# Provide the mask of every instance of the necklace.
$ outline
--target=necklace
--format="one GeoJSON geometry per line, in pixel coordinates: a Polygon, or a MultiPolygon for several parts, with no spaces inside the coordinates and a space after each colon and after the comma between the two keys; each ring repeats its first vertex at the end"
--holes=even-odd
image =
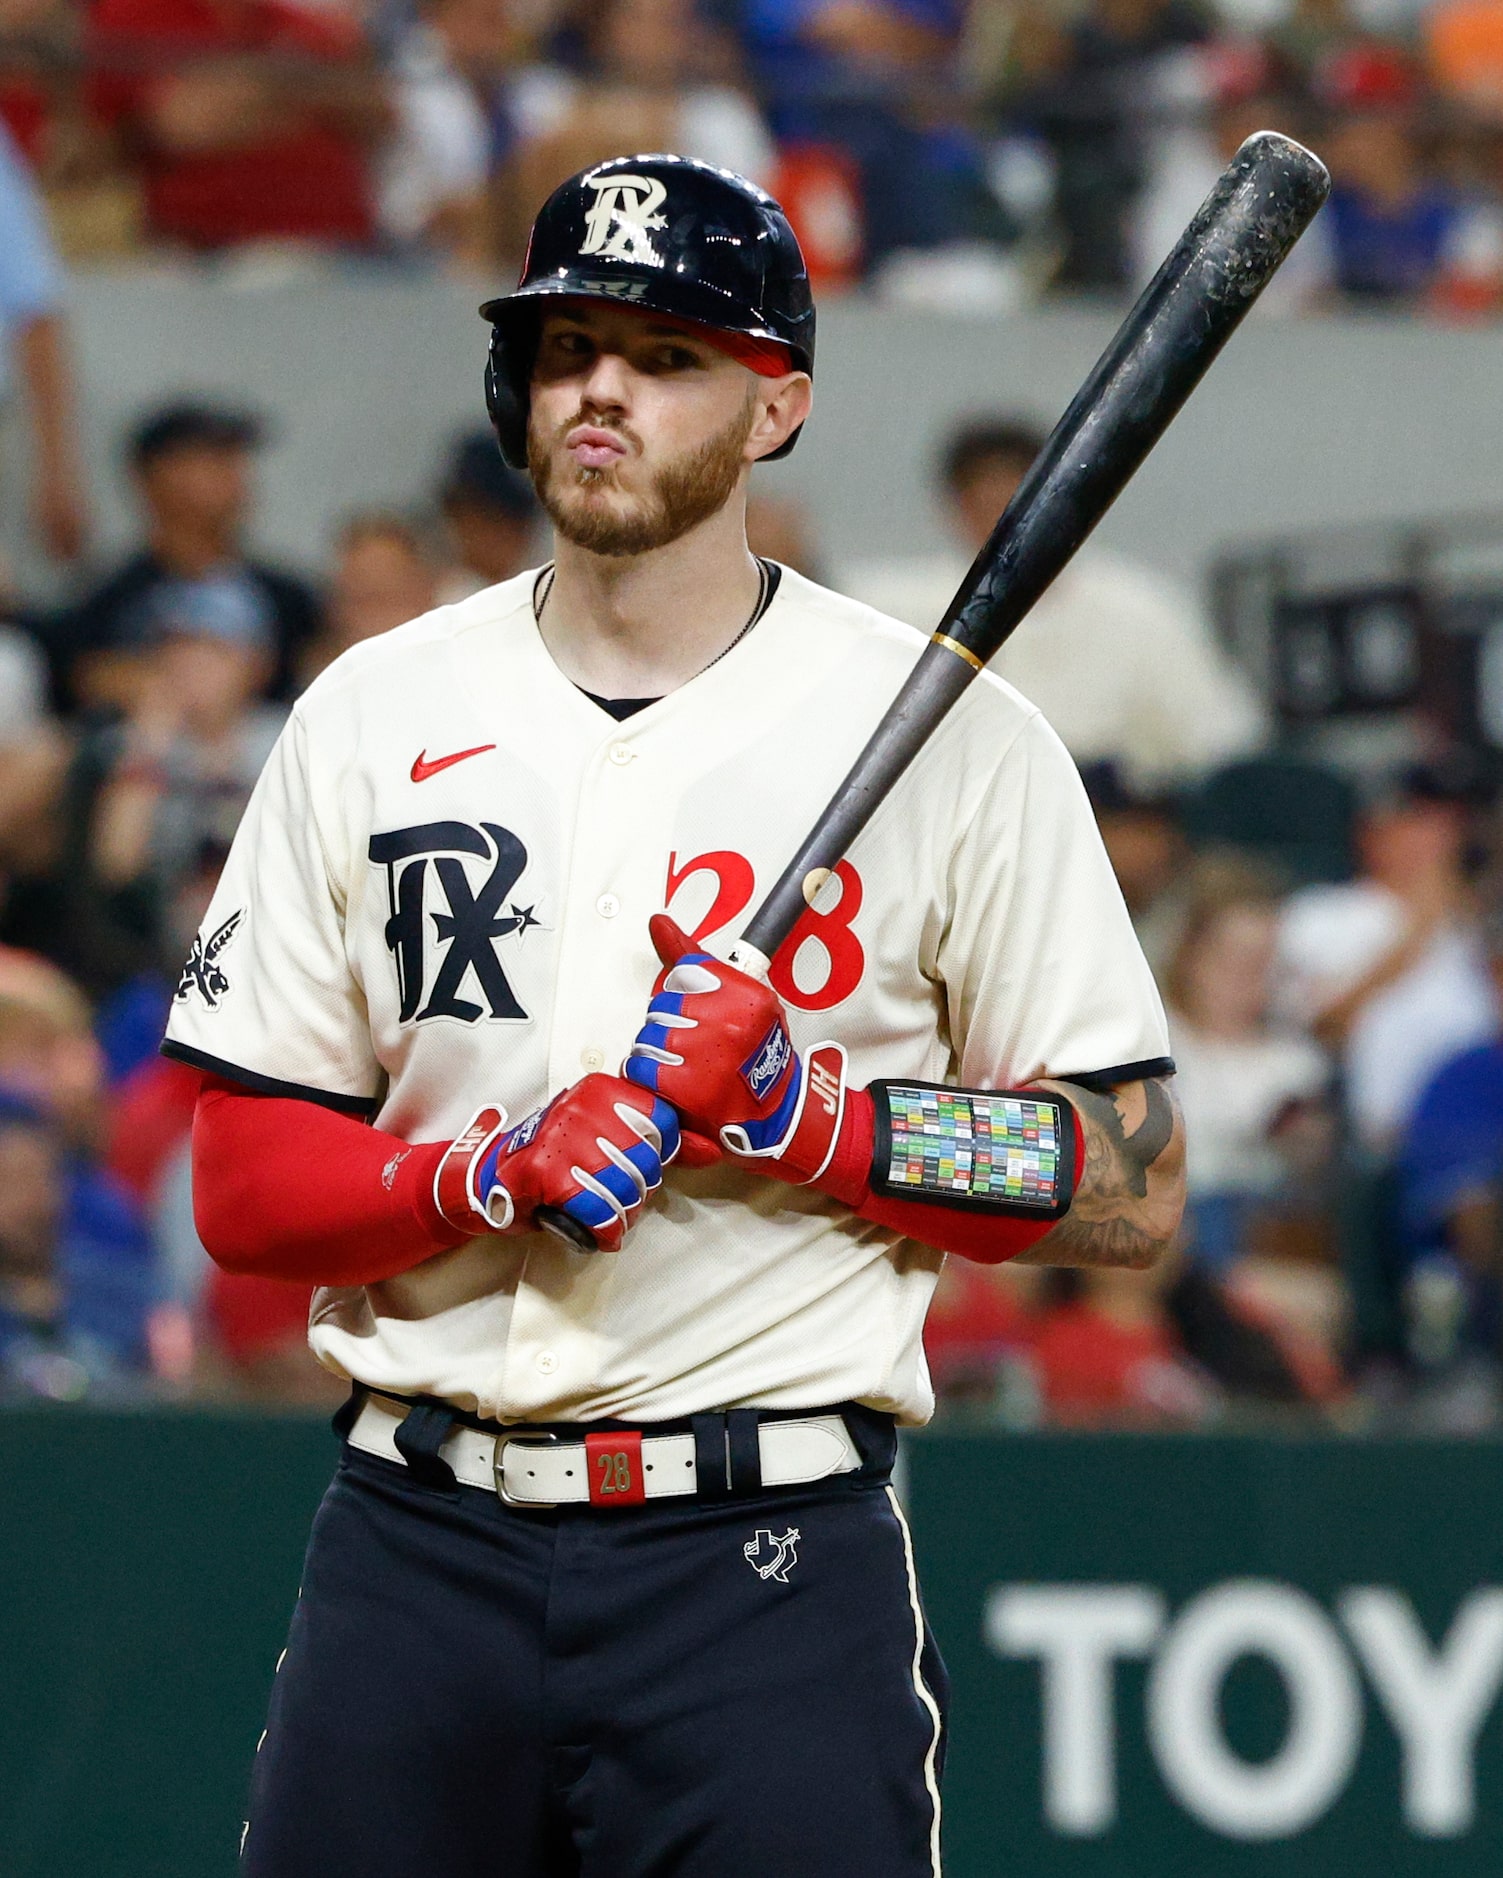
{"type": "MultiPolygon", "coordinates": [[[[727,645],[692,676],[697,677],[724,658],[746,637],[765,614],[775,590],[775,584],[771,564],[759,556],[755,557],[759,575],[759,590],[753,609],[742,627],[727,645]]],[[[539,573],[534,585],[532,604],[535,622],[539,624],[553,584],[556,564],[548,563],[539,573]]]]}

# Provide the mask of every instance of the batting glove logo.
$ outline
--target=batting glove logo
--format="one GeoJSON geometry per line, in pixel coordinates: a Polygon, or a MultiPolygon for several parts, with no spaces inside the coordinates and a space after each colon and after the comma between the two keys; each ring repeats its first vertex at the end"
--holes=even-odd
{"type": "Polygon", "coordinates": [[[779,1020],[773,1026],[751,1057],[741,1068],[741,1074],[755,1101],[760,1105],[778,1082],[793,1054],[788,1031],[779,1020]]]}

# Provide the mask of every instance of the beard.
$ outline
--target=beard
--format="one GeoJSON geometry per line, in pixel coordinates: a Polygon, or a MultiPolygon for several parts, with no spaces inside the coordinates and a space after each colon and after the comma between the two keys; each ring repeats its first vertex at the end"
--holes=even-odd
{"type": "Polygon", "coordinates": [[[673,543],[718,512],[731,497],[744,469],[742,453],[755,415],[755,387],[750,387],[744,408],[719,432],[700,445],[665,464],[654,477],[650,491],[626,513],[590,502],[589,493],[617,486],[615,469],[574,468],[561,462],[556,450],[570,430],[587,421],[605,429],[623,428],[579,412],[560,427],[551,441],[541,439],[535,426],[528,426],[528,463],[540,502],[558,534],[578,547],[605,557],[640,555],[673,543]]]}

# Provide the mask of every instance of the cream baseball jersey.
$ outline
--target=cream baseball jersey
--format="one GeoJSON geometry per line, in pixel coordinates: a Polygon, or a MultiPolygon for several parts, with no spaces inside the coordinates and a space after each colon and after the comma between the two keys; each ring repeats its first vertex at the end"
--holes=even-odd
{"type": "MultiPolygon", "coordinates": [[[[619,723],[562,676],[538,633],[531,572],[353,648],[300,699],[253,795],[174,1003],[165,1050],[251,1087],[325,1103],[410,1142],[452,1138],[482,1102],[501,1102],[514,1120],[591,1069],[618,1069],[640,1024],[657,968],[647,920],[665,906],[706,947],[724,954],[868,736],[923,646],[918,633],[786,571],[757,627],[694,680],[619,723]]],[[[693,1172],[672,1167],[619,1254],[580,1254],[545,1234],[475,1239],[384,1283],[315,1294],[310,1342],[326,1366],[377,1388],[438,1396],[489,1418],[659,1420],[726,1406],[802,1407],[855,1399],[918,1423],[932,1408],[920,1331],[942,1257],[854,1216],[832,1199],[723,1165],[693,1172]]],[[[1153,1074],[1169,1068],[1165,1019],[1070,758],[1035,709],[1002,682],[983,674],[888,798],[773,966],[800,1048],[830,1036],[846,1045],[857,1084],[882,1075],[1000,1088],[1042,1075],[1153,1074]]]]}

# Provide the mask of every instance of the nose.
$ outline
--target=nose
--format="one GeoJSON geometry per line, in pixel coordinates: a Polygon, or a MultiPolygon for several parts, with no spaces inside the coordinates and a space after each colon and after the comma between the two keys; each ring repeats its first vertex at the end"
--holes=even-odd
{"type": "Polygon", "coordinates": [[[585,373],[581,390],[581,403],[600,411],[623,411],[628,408],[630,400],[629,384],[631,372],[626,360],[618,353],[602,350],[595,355],[585,373]]]}

